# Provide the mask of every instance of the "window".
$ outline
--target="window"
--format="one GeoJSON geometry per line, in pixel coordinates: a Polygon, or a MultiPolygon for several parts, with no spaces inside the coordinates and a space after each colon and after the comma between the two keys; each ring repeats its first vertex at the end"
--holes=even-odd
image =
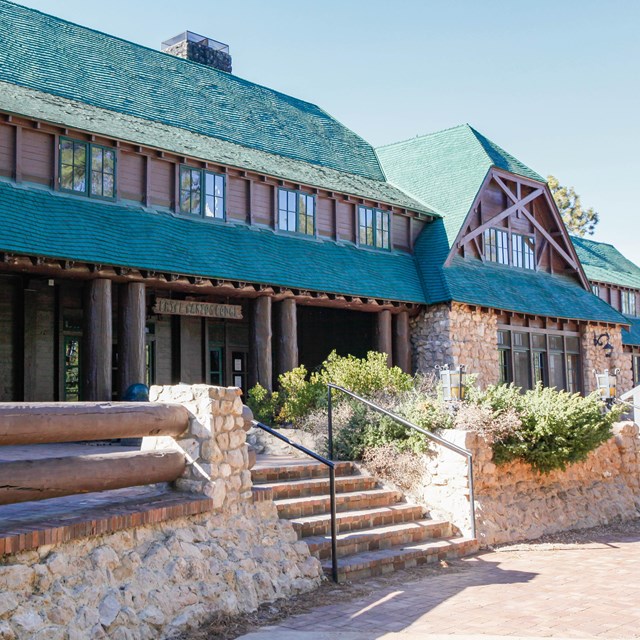
{"type": "Polygon", "coordinates": [[[599,285],[595,284],[593,284],[591,285],[592,293],[595,295],[599,297],[600,293],[599,285]]]}
{"type": "Polygon", "coordinates": [[[115,171],[116,157],[114,149],[71,139],[61,138],[59,145],[59,190],[99,198],[114,199],[116,194],[116,175],[115,171]]]}
{"type": "Polygon", "coordinates": [[[315,233],[315,200],[314,196],[297,191],[280,188],[278,191],[278,229],[288,231],[312,235],[315,233]]]}
{"type": "Polygon", "coordinates": [[[508,232],[500,229],[491,228],[484,231],[484,255],[487,260],[501,264],[509,264],[508,237],[508,232]]]}
{"type": "Polygon", "coordinates": [[[181,165],[180,175],[179,211],[183,213],[224,220],[225,216],[225,180],[223,175],[218,174],[204,170],[181,165]]]}
{"type": "Polygon", "coordinates": [[[634,291],[621,291],[621,310],[623,314],[627,315],[636,316],[636,295],[634,291]]]}
{"type": "Polygon", "coordinates": [[[523,235],[513,233],[512,236],[512,265],[518,267],[528,269],[535,269],[535,237],[523,235]]]}
{"type": "Polygon", "coordinates": [[[498,333],[498,343],[499,383],[512,383],[524,389],[530,389],[538,383],[575,393],[581,391],[580,368],[580,343],[578,337],[564,334],[552,334],[518,331],[501,330],[498,333]]]}
{"type": "Polygon", "coordinates": [[[366,245],[386,249],[390,249],[390,236],[389,231],[390,217],[389,212],[362,206],[358,206],[358,222],[359,228],[358,239],[359,245],[366,245]]]}
{"type": "Polygon", "coordinates": [[[640,355],[633,355],[633,381],[634,387],[640,385],[640,355]]]}

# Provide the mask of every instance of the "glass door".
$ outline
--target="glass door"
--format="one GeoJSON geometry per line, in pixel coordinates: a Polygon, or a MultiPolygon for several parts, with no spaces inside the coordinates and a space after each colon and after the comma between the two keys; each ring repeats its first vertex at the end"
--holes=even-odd
{"type": "Polygon", "coordinates": [[[224,367],[223,348],[220,346],[211,346],[209,349],[209,384],[216,386],[224,386],[224,367]]]}

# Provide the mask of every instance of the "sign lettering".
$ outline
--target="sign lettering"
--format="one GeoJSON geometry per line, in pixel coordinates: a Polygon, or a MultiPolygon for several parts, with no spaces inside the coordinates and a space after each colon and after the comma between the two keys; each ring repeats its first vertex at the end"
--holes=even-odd
{"type": "Polygon", "coordinates": [[[193,316],[240,320],[243,318],[242,313],[242,307],[239,305],[232,305],[212,303],[157,298],[153,311],[157,314],[163,314],[193,316]]]}

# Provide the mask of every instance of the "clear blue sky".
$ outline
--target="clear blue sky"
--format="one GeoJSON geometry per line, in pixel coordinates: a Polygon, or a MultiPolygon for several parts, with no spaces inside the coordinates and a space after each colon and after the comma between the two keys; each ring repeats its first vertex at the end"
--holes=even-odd
{"type": "Polygon", "coordinates": [[[161,41],[187,29],[230,44],[235,74],[318,104],[376,146],[467,122],[543,175],[555,174],[563,184],[574,185],[586,206],[594,206],[602,215],[594,239],[615,244],[625,255],[640,265],[640,210],[637,186],[640,182],[640,2],[633,0],[542,0],[532,3],[485,0],[395,0],[326,0],[322,3],[299,0],[187,0],[112,0],[103,3],[90,0],[22,0],[22,4],[158,49],[161,41]]]}

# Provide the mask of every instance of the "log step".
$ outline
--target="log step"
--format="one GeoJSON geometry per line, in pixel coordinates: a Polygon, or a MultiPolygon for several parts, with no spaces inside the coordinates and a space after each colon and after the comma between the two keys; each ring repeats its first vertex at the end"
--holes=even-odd
{"type": "MultiPolygon", "coordinates": [[[[396,570],[410,568],[443,560],[451,560],[477,551],[479,545],[475,539],[462,537],[454,537],[380,550],[362,553],[338,559],[338,578],[340,582],[382,575],[396,570]]],[[[331,560],[326,560],[322,564],[324,570],[327,574],[331,574],[331,560]]]]}
{"type": "MultiPolygon", "coordinates": [[[[423,508],[417,505],[401,504],[395,504],[384,507],[337,513],[336,519],[338,532],[356,531],[369,528],[419,520],[423,517],[423,508]]],[[[292,519],[291,523],[301,539],[310,536],[329,535],[330,529],[330,515],[326,513],[318,515],[309,516],[292,519]]]]}
{"type": "MultiPolygon", "coordinates": [[[[381,489],[374,489],[362,491],[336,494],[336,510],[341,512],[389,506],[400,501],[403,497],[400,491],[381,489]]],[[[288,519],[327,513],[330,509],[330,497],[326,495],[274,500],[277,507],[279,517],[288,519]]]]}
{"type": "MultiPolygon", "coordinates": [[[[304,497],[325,495],[329,494],[329,478],[312,478],[292,481],[283,481],[271,483],[262,483],[258,486],[262,488],[270,488],[273,493],[273,498],[277,500],[282,499],[290,499],[304,497]]],[[[355,475],[351,476],[336,477],[336,493],[345,493],[370,490],[375,488],[377,484],[376,478],[366,475],[355,475]]]]}
{"type": "MultiPolygon", "coordinates": [[[[437,538],[443,538],[452,536],[452,527],[449,521],[443,520],[431,520],[426,519],[410,522],[405,522],[363,530],[346,532],[338,535],[337,541],[338,557],[374,551],[387,549],[394,547],[414,544],[437,538]]],[[[329,534],[322,536],[312,536],[304,538],[304,542],[308,545],[312,555],[322,560],[329,559],[331,555],[331,538],[329,534]]]]}

